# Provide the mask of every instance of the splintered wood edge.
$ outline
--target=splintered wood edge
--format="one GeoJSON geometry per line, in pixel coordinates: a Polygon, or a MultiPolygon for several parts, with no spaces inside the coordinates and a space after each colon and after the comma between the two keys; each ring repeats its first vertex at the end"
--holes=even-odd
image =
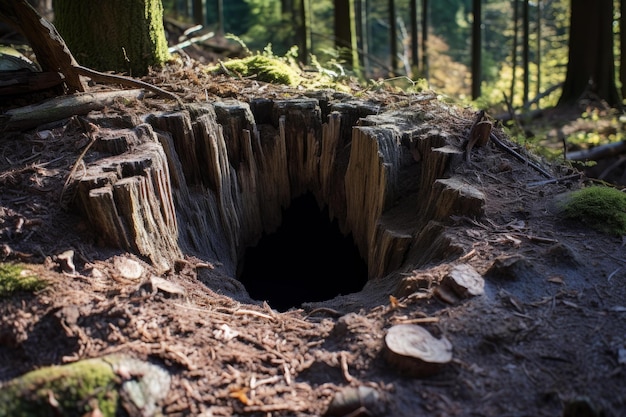
{"type": "Polygon", "coordinates": [[[448,363],[452,360],[452,345],[445,337],[438,339],[433,336],[424,328],[418,325],[406,324],[399,324],[391,327],[387,332],[385,339],[385,355],[388,362],[402,372],[418,377],[423,376],[428,376],[438,372],[442,366],[448,363]]]}

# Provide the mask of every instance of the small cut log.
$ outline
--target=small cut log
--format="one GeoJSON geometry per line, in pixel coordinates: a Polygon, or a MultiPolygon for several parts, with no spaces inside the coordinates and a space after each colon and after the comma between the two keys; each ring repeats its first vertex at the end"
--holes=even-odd
{"type": "Polygon", "coordinates": [[[441,370],[443,366],[452,360],[452,345],[445,337],[438,339],[421,326],[409,324],[401,324],[393,326],[389,329],[385,338],[385,355],[387,362],[400,371],[414,377],[426,377],[435,374],[441,370]]]}

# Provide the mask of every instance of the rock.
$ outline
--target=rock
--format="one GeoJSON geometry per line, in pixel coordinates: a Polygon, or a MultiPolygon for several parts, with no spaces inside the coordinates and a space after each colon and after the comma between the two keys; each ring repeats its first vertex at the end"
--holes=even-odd
{"type": "Polygon", "coordinates": [[[167,371],[155,365],[124,355],[113,355],[101,358],[87,359],[67,365],[46,367],[27,373],[0,386],[0,416],[30,416],[49,415],[80,416],[98,409],[103,417],[115,417],[120,404],[132,416],[149,417],[160,415],[159,402],[163,400],[168,393],[171,379],[167,371]]]}
{"type": "Polygon", "coordinates": [[[119,257],[115,259],[114,263],[121,277],[132,281],[138,280],[142,276],[143,272],[143,268],[137,261],[123,257],[119,257]]]}
{"type": "Polygon", "coordinates": [[[335,394],[324,415],[329,417],[334,416],[341,417],[351,415],[362,408],[362,411],[355,415],[367,415],[373,417],[384,415],[386,408],[385,400],[382,396],[375,388],[363,386],[357,387],[345,387],[335,394]]]}

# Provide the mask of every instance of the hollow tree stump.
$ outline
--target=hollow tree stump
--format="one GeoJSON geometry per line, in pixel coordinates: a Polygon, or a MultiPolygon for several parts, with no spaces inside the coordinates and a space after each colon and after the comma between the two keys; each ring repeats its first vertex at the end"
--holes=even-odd
{"type": "MultiPolygon", "coordinates": [[[[247,103],[232,100],[191,106],[178,110],[147,115],[143,124],[115,129],[101,129],[94,146],[102,154],[88,165],[86,176],[77,177],[79,202],[88,219],[101,234],[105,243],[136,252],[164,269],[171,267],[176,258],[184,254],[219,262],[225,273],[235,276],[247,246],[254,245],[263,234],[273,232],[281,223],[282,211],[298,196],[310,191],[338,223],[343,233],[350,234],[368,266],[369,279],[378,278],[405,265],[419,265],[456,251],[442,226],[450,215],[481,216],[485,199],[481,192],[452,175],[453,168],[464,162],[460,141],[438,130],[420,108],[378,113],[374,105],[332,97],[324,101],[312,97],[285,100],[260,99],[247,103]],[[107,150],[104,143],[116,143],[107,150]]],[[[98,126],[98,114],[91,114],[90,121],[98,126]]]]}

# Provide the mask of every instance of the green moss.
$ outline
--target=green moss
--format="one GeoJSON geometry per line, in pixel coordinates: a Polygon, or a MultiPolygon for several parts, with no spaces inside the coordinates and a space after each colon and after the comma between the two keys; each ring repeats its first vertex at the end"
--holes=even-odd
{"type": "Polygon", "coordinates": [[[81,416],[97,407],[105,417],[115,417],[119,396],[117,389],[111,389],[117,387],[119,381],[110,364],[101,359],[90,359],[68,365],[47,367],[30,372],[5,384],[0,390],[0,417],[34,417],[62,415],[66,417],[81,416]]]}
{"type": "Polygon", "coordinates": [[[579,220],[592,227],[605,233],[616,235],[622,235],[626,234],[626,194],[614,188],[601,186],[593,186],[581,189],[570,194],[561,205],[563,211],[566,218],[579,220]]]}
{"type": "MultiPolygon", "coordinates": [[[[256,80],[269,83],[290,85],[291,86],[296,86],[302,81],[298,71],[282,60],[277,58],[261,55],[254,55],[245,58],[229,60],[223,63],[225,68],[243,77],[247,77],[256,76],[256,80]]],[[[208,70],[215,73],[220,71],[220,67],[210,67],[208,70]]]]}
{"type": "Polygon", "coordinates": [[[22,265],[9,263],[0,263],[0,298],[7,297],[16,292],[23,291],[36,291],[44,288],[47,284],[47,282],[32,274],[22,265]]]}
{"type": "Polygon", "coordinates": [[[55,0],[55,19],[54,24],[79,64],[99,70],[127,73],[133,76],[146,75],[150,67],[162,67],[170,57],[163,24],[163,9],[161,0],[150,0],[132,1],[124,0],[90,1],[55,0]]]}

